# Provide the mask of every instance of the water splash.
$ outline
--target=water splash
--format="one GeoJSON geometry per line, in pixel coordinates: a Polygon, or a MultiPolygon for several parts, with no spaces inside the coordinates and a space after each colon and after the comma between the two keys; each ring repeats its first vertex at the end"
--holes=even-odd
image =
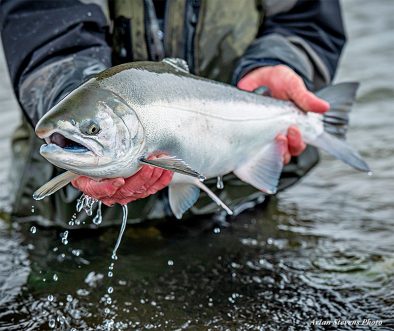
{"type": "Polygon", "coordinates": [[[218,176],[217,179],[217,185],[216,185],[218,189],[222,190],[224,187],[223,178],[222,176],[218,176]]]}
{"type": "Polygon", "coordinates": [[[93,208],[95,203],[99,201],[98,200],[89,196],[82,194],[82,195],[77,201],[77,202],[76,210],[79,212],[83,210],[85,211],[88,216],[92,216],[93,212],[93,208]]]}
{"type": "Polygon", "coordinates": [[[117,260],[117,256],[116,253],[120,245],[121,240],[126,227],[128,214],[128,209],[127,205],[122,205],[123,216],[122,223],[118,238],[115,246],[113,250],[112,257],[113,260],[117,260]]]}

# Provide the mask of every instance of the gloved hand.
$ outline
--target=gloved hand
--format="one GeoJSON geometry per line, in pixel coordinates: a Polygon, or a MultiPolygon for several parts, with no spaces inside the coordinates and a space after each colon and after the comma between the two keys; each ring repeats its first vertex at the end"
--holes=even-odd
{"type": "MultiPolygon", "coordinates": [[[[116,203],[122,204],[123,205],[138,199],[144,198],[159,191],[168,185],[171,181],[173,173],[170,171],[155,167],[145,165],[135,174],[127,178],[118,178],[104,179],[100,181],[96,181],[85,176],[81,176],[72,181],[72,185],[87,195],[100,200],[106,205],[110,206],[116,203]]],[[[148,158],[153,159],[162,156],[162,154],[148,158]]]]}
{"type": "MultiPolygon", "coordinates": [[[[277,65],[258,68],[245,75],[238,83],[238,88],[248,91],[253,91],[261,86],[265,86],[269,88],[272,97],[279,99],[293,101],[297,106],[305,111],[310,111],[318,113],[324,113],[329,109],[330,105],[325,101],[315,96],[312,92],[308,91],[301,77],[290,68],[284,65],[277,65]]],[[[292,156],[296,156],[302,153],[307,145],[303,142],[300,130],[297,127],[293,126],[288,129],[287,136],[283,135],[278,135],[276,139],[282,145],[283,151],[283,159],[285,164],[289,163],[292,156]]]]}

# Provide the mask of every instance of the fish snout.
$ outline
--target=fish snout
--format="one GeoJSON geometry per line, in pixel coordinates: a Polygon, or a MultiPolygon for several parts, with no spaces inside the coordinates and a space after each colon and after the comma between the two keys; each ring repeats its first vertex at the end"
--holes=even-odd
{"type": "Polygon", "coordinates": [[[43,123],[40,121],[39,121],[35,128],[35,132],[38,137],[42,139],[49,137],[51,135],[55,128],[54,126],[48,123],[43,123]]]}

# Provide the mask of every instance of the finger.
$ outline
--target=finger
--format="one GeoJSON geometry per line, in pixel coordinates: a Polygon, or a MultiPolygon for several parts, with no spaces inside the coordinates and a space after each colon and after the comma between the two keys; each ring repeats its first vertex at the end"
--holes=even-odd
{"type": "Polygon", "coordinates": [[[237,87],[240,89],[247,91],[253,91],[260,87],[260,86],[268,84],[267,80],[268,74],[271,69],[271,67],[263,67],[261,68],[255,69],[248,73],[238,82],[237,87]]]}
{"type": "Polygon", "coordinates": [[[327,111],[330,106],[328,102],[319,98],[311,92],[307,90],[307,89],[302,79],[295,74],[290,78],[289,87],[287,92],[289,99],[293,101],[298,107],[305,111],[309,111],[319,113],[323,113],[327,111]]]}
{"type": "Polygon", "coordinates": [[[163,171],[163,169],[155,167],[152,167],[152,172],[151,172],[149,177],[144,177],[147,179],[138,186],[134,186],[134,181],[131,185],[127,184],[124,186],[119,191],[117,195],[117,198],[122,199],[132,199],[134,200],[145,194],[148,190],[160,177],[163,171]]]}
{"type": "Polygon", "coordinates": [[[140,190],[144,185],[151,178],[155,168],[156,167],[143,165],[141,168],[138,172],[131,176],[125,179],[125,184],[123,188],[122,186],[122,191],[128,191],[132,192],[138,190],[140,190]]]}
{"type": "Polygon", "coordinates": [[[116,202],[114,198],[112,197],[108,197],[110,198],[104,198],[101,200],[103,204],[109,207],[112,207],[116,202]]]}
{"type": "Polygon", "coordinates": [[[149,187],[147,191],[148,195],[153,194],[161,190],[167,186],[168,186],[171,181],[173,176],[173,172],[166,170],[162,172],[161,176],[157,179],[155,183],[154,183],[149,187]]]}
{"type": "Polygon", "coordinates": [[[284,164],[288,164],[290,162],[291,156],[288,149],[288,141],[286,136],[282,135],[278,135],[276,138],[276,140],[280,147],[283,158],[283,162],[284,164]]]}
{"type": "Polygon", "coordinates": [[[145,185],[151,178],[156,168],[151,166],[143,166],[137,173],[132,176],[125,179],[125,185],[118,191],[115,193],[117,194],[112,197],[117,200],[131,198],[136,194],[140,194],[146,191],[145,185]]]}
{"type": "Polygon", "coordinates": [[[237,87],[242,90],[249,91],[251,92],[258,88],[259,86],[258,82],[251,78],[247,76],[243,78],[238,82],[237,87]]]}
{"type": "Polygon", "coordinates": [[[103,198],[112,196],[124,183],[124,178],[104,179],[98,182],[90,178],[84,176],[80,176],[71,183],[77,188],[87,195],[100,200],[103,198]]]}
{"type": "Polygon", "coordinates": [[[288,149],[291,156],[297,156],[301,154],[305,149],[306,145],[303,141],[301,132],[297,127],[291,126],[288,130],[287,135],[288,145],[288,149]]]}

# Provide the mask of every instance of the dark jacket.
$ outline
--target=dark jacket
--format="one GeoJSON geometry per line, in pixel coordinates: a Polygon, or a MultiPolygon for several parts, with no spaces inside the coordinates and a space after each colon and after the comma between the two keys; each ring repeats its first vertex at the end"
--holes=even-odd
{"type": "MultiPolygon", "coordinates": [[[[235,84],[247,72],[257,67],[280,64],[288,65],[301,75],[310,89],[315,89],[329,83],[333,77],[345,38],[338,0],[317,0],[313,1],[297,0],[243,0],[168,0],[164,9],[160,1],[144,0],[121,1],[111,0],[109,8],[106,1],[102,0],[100,5],[73,0],[52,1],[2,0],[0,18],[1,37],[13,87],[28,122],[34,126],[44,113],[64,95],[90,76],[114,64],[136,60],[159,60],[165,56],[185,58],[194,74],[235,84]]],[[[24,147],[13,150],[24,150],[22,171],[16,201],[19,205],[14,205],[15,214],[31,214],[31,195],[34,190],[52,177],[57,171],[39,155],[38,150],[41,143],[34,135],[32,128],[26,127],[22,130],[18,130],[13,143],[24,147]]],[[[72,201],[79,193],[69,187],[52,197],[49,204],[39,202],[38,214],[55,221],[69,219],[74,211],[64,205],[72,201]]],[[[309,148],[303,155],[285,168],[281,181],[282,188],[294,183],[318,162],[317,152],[309,148]]],[[[229,178],[226,184],[226,200],[241,211],[244,201],[263,201],[262,193],[229,178]]],[[[135,219],[143,217],[151,211],[157,216],[166,213],[165,206],[158,206],[153,197],[133,203],[132,211],[142,211],[131,217],[135,219]]],[[[194,208],[193,213],[211,212],[217,208],[208,200],[194,208]]],[[[111,212],[114,219],[119,217],[112,207],[111,212]]]]}

